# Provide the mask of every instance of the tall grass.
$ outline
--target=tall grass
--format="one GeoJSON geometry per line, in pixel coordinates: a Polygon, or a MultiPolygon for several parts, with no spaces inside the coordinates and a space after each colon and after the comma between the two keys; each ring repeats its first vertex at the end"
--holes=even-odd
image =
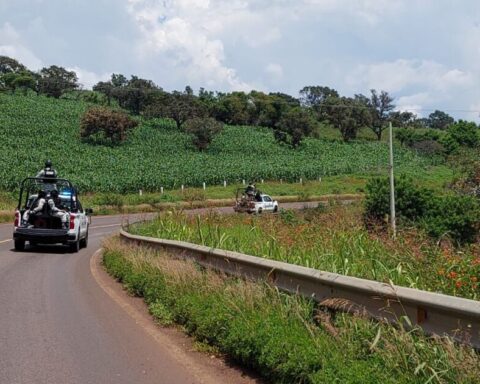
{"type": "Polygon", "coordinates": [[[461,251],[447,245],[439,246],[415,230],[404,230],[394,243],[387,234],[377,235],[366,230],[362,223],[360,206],[347,208],[339,206],[327,211],[321,208],[301,212],[285,211],[279,215],[251,216],[236,215],[228,216],[211,213],[206,216],[194,217],[178,212],[171,212],[161,215],[154,221],[131,227],[131,231],[137,234],[192,242],[216,248],[220,248],[341,274],[354,276],[409,287],[440,292],[475,299],[479,298],[480,250],[477,244],[461,251]]]}
{"type": "Polygon", "coordinates": [[[153,316],[163,324],[179,323],[190,334],[202,342],[211,345],[246,366],[254,368],[271,382],[280,383],[450,383],[477,383],[480,376],[480,357],[469,348],[456,345],[445,339],[425,337],[418,329],[407,331],[369,320],[360,316],[341,314],[332,317],[316,308],[313,302],[300,297],[283,294],[263,283],[255,283],[225,276],[199,268],[193,263],[176,260],[162,252],[126,245],[118,239],[111,239],[105,243],[104,263],[108,271],[123,283],[132,294],[144,297],[153,316]]]}

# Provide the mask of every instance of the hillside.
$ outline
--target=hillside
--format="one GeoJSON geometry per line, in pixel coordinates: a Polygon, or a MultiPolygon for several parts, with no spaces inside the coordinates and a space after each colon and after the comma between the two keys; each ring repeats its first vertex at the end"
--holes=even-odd
{"type": "MultiPolygon", "coordinates": [[[[375,172],[386,167],[388,151],[386,143],[366,142],[346,143],[308,138],[297,151],[275,143],[271,130],[254,127],[227,126],[205,153],[198,152],[191,146],[189,137],[176,129],[167,121],[143,121],[123,145],[115,148],[81,143],[79,136],[79,122],[81,114],[90,106],[85,102],[61,99],[57,100],[44,97],[0,94],[0,189],[5,190],[15,189],[22,178],[34,174],[42,165],[45,158],[50,158],[62,176],[72,179],[82,191],[132,192],[141,189],[148,191],[159,190],[161,186],[169,188],[183,184],[190,186],[199,186],[203,181],[208,184],[221,183],[225,178],[229,183],[244,179],[273,179],[296,180],[300,177],[312,180],[324,175],[361,174],[375,172]]],[[[432,161],[403,148],[397,147],[395,155],[398,170],[410,173],[422,172],[432,161]]]]}

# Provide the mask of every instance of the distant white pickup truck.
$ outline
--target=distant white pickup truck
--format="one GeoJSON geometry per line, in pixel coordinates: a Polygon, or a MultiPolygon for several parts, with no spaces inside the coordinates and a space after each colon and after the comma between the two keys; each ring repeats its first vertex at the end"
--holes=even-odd
{"type": "Polygon", "coordinates": [[[234,210],[237,212],[251,213],[260,214],[263,212],[274,212],[274,213],[278,211],[278,202],[268,195],[260,192],[252,195],[246,194],[242,188],[237,191],[236,203],[235,201],[234,210]]]}

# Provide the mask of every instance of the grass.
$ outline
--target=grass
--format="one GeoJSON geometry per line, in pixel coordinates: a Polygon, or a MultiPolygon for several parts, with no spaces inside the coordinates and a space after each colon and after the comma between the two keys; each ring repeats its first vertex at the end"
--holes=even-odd
{"type": "Polygon", "coordinates": [[[173,212],[162,214],[155,220],[139,225],[134,225],[129,229],[136,234],[185,241],[272,259],[326,271],[410,287],[474,299],[479,299],[480,260],[480,244],[475,244],[459,250],[444,242],[438,245],[416,229],[403,229],[394,242],[385,231],[369,231],[364,227],[362,217],[362,206],[348,206],[322,207],[301,212],[284,211],[277,215],[251,216],[210,214],[202,217],[173,212]]]}
{"type": "MultiPolygon", "coordinates": [[[[82,205],[93,208],[95,214],[111,214],[127,212],[154,212],[184,202],[182,206],[186,207],[190,204],[197,206],[214,206],[219,204],[230,205],[235,197],[236,190],[244,185],[237,183],[227,185],[207,186],[205,190],[201,188],[187,187],[183,191],[179,188],[172,190],[165,190],[163,194],[158,192],[128,193],[124,194],[116,193],[86,193],[81,196],[82,205]],[[216,200],[225,200],[222,204],[216,200]]],[[[321,181],[305,181],[301,184],[267,180],[257,183],[257,187],[281,201],[299,201],[314,200],[326,195],[355,194],[363,194],[366,183],[373,175],[340,175],[323,177],[321,181]]],[[[415,178],[420,180],[423,185],[441,192],[447,184],[453,180],[453,172],[445,166],[436,166],[416,171],[415,178]]],[[[0,211],[13,211],[17,204],[18,193],[14,192],[0,192],[0,211]]]]}
{"type": "Polygon", "coordinates": [[[418,328],[407,332],[360,316],[356,317],[339,313],[332,316],[316,307],[312,301],[280,293],[264,283],[255,283],[225,276],[199,268],[193,263],[176,260],[162,252],[124,244],[116,237],[105,242],[104,264],[108,272],[124,284],[129,293],[144,297],[152,314],[160,324],[178,324],[199,342],[203,350],[219,352],[246,366],[254,369],[271,382],[278,383],[415,383],[477,383],[480,376],[480,357],[469,348],[456,345],[447,339],[425,337],[418,328]]]}

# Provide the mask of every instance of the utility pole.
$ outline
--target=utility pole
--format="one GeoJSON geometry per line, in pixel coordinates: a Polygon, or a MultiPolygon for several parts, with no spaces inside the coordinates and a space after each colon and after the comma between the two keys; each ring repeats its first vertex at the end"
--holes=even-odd
{"type": "Polygon", "coordinates": [[[390,167],[389,165],[390,173],[390,214],[392,231],[394,240],[396,237],[396,225],[395,202],[395,196],[394,173],[393,150],[393,133],[392,124],[390,121],[389,126],[389,147],[390,167]]]}

